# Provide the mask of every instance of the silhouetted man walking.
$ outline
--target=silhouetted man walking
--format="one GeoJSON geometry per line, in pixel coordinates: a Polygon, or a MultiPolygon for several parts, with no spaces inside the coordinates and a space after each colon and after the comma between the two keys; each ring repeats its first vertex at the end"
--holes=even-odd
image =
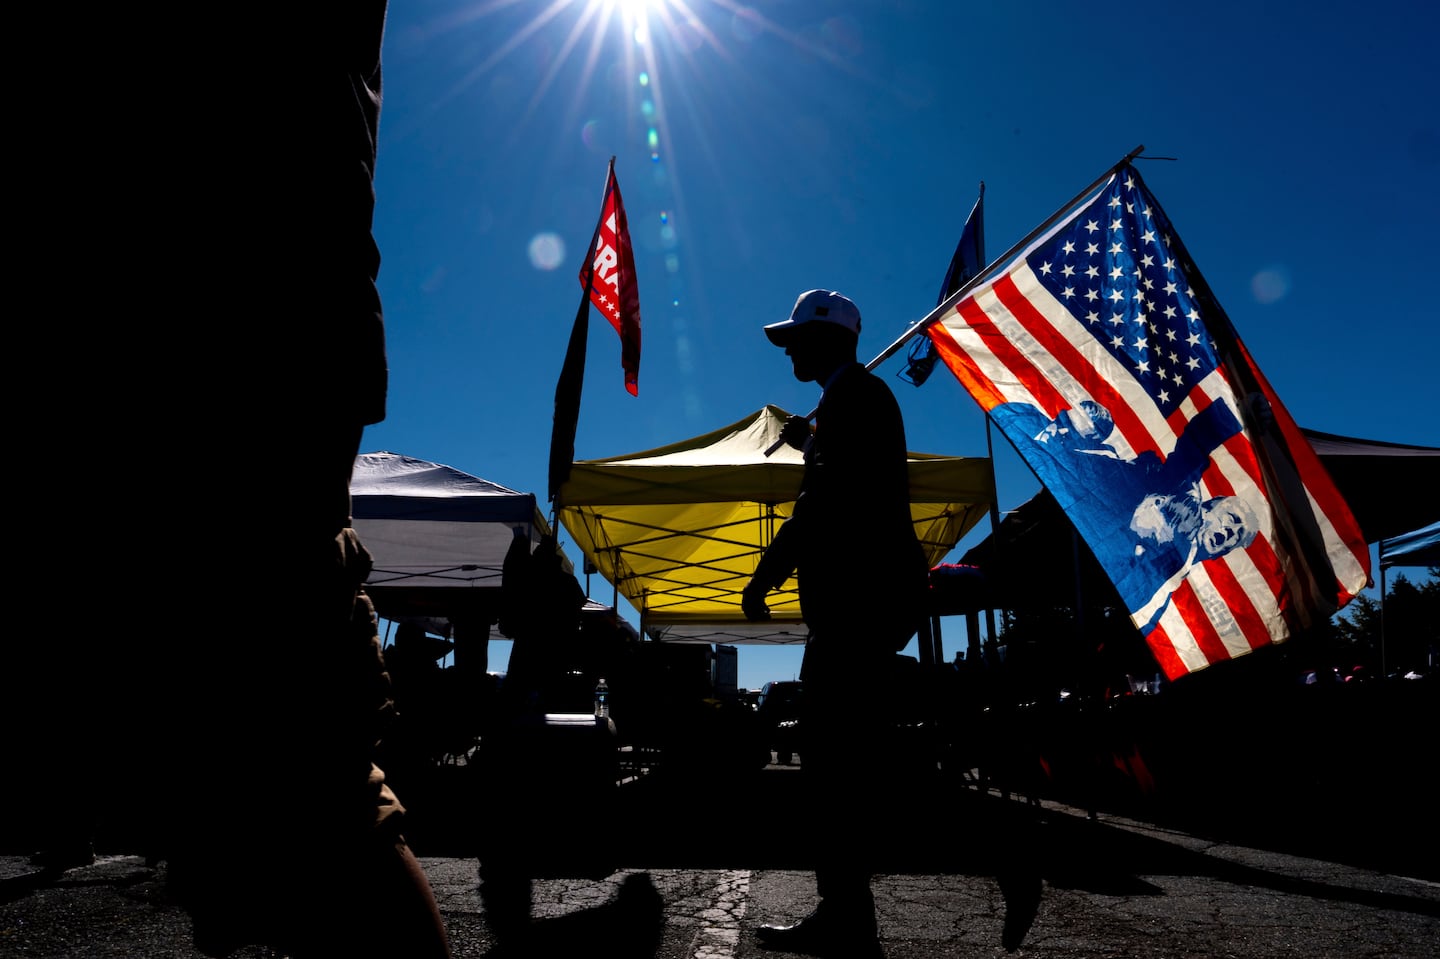
{"type": "Polygon", "coordinates": [[[889,804],[870,765],[879,757],[887,717],[869,694],[889,678],[896,653],[906,645],[925,611],[929,564],[914,532],[910,512],[906,439],[900,409],[888,386],[855,359],[861,319],[856,304],[836,292],[813,290],[800,295],[788,320],[764,327],[768,338],[791,358],[796,379],[817,382],[823,390],[813,434],[805,418],[792,417],[781,434],[787,443],[805,449],[806,470],[792,516],[781,526],[743,594],[746,618],[767,619],[766,594],[797,574],[800,606],[809,631],[802,667],[801,752],[809,788],[810,820],[816,827],[818,909],[794,926],[760,926],[761,943],[771,948],[833,956],[881,957],[870,885],[877,828],[889,804]]]}

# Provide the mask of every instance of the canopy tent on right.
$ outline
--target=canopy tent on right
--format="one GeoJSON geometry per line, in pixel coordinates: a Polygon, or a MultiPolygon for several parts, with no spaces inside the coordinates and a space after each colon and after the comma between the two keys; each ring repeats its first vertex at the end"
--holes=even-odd
{"type": "Polygon", "coordinates": [[[1382,570],[1395,566],[1440,566],[1440,520],[1422,528],[1381,540],[1379,546],[1379,559],[1382,570]]]}
{"type": "Polygon", "coordinates": [[[1402,444],[1354,438],[1302,429],[1350,507],[1369,544],[1410,532],[1440,520],[1440,502],[1435,491],[1440,489],[1440,448],[1402,444]]]}
{"type": "MultiPolygon", "coordinates": [[[[740,609],[740,595],[760,556],[793,506],[804,470],[801,453],[784,445],[767,457],[790,413],[769,405],[726,427],[660,448],[603,459],[576,462],[554,498],[559,519],[588,560],[640,612],[642,633],[671,642],[738,644],[803,642],[807,634],[800,616],[793,577],[771,603],[772,621],[764,624],[747,623],[740,609]]],[[[957,541],[986,515],[995,496],[989,459],[910,453],[909,464],[913,523],[932,565],[941,562],[957,541]]],[[[855,523],[865,523],[865,503],[856,503],[855,523]]]]}

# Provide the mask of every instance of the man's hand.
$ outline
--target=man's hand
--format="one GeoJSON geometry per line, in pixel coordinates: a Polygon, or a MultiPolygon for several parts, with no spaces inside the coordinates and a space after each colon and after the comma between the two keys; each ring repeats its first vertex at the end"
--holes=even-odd
{"type": "Polygon", "coordinates": [[[747,620],[752,621],[764,621],[770,619],[770,612],[765,600],[769,590],[753,581],[742,590],[742,610],[747,620]]]}
{"type": "Polygon", "coordinates": [[[792,415],[782,428],[780,439],[785,443],[795,449],[803,451],[810,440],[813,429],[809,420],[802,416],[792,415]]]}

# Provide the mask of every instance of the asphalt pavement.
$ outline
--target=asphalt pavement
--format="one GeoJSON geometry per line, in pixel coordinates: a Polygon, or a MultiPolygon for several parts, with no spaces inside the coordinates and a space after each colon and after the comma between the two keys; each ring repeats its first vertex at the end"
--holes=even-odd
{"type": "MultiPolygon", "coordinates": [[[[994,874],[1009,863],[1028,862],[1043,880],[1038,910],[1015,957],[1041,959],[1432,959],[1440,954],[1440,882],[1434,872],[1385,868],[1385,862],[1412,863],[1415,857],[1377,858],[1380,868],[1325,858],[1322,845],[1305,855],[1281,848],[1261,848],[1042,799],[1035,803],[972,789],[914,794],[884,813],[892,850],[873,884],[882,945],[888,959],[970,959],[1007,956],[999,941],[1006,903],[994,874]]],[[[623,810],[595,810],[590,824],[576,821],[567,835],[536,838],[586,848],[585,837],[602,828],[616,836],[608,862],[585,862],[532,882],[528,934],[521,955],[538,959],[754,959],[779,956],[760,948],[753,934],[757,924],[798,920],[814,905],[814,886],[799,836],[808,814],[797,804],[796,769],[770,767],[730,790],[694,781],[623,791],[623,810]]],[[[0,957],[145,957],[149,959],[200,959],[189,942],[189,919],[163,895],[164,864],[102,850],[95,863],[44,877],[17,854],[0,859],[0,957]]],[[[433,827],[412,840],[437,896],[457,959],[499,956],[477,877],[478,858],[455,848],[433,827]]],[[[327,863],[312,862],[317,903],[325,897],[327,863]]],[[[236,954],[236,959],[274,959],[275,953],[257,946],[236,954]]]]}

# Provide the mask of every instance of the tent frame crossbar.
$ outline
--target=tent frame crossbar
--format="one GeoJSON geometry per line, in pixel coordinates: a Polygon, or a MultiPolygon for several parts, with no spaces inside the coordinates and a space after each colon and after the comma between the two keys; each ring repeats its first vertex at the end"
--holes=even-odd
{"type": "MultiPolygon", "coordinates": [[[[623,548],[634,553],[633,546],[646,545],[682,538],[694,538],[741,547],[751,550],[758,548],[752,543],[720,536],[706,535],[715,531],[747,526],[765,521],[766,517],[740,519],[691,530],[677,530],[629,519],[597,514],[598,518],[612,525],[652,531],[660,535],[627,543],[623,548]]],[[[607,538],[607,542],[613,542],[613,538],[607,538]]]]}
{"type": "Polygon", "coordinates": [[[483,580],[499,579],[503,572],[499,569],[465,564],[440,570],[408,572],[381,568],[372,569],[370,576],[366,581],[366,586],[381,586],[392,585],[403,580],[440,580],[449,582],[472,583],[483,580]],[[450,574],[472,572],[484,574],[464,576],[450,574]],[[391,577],[388,579],[378,579],[381,575],[391,577]]]}
{"type": "Polygon", "coordinates": [[[657,566],[646,573],[647,578],[664,580],[667,574],[686,569],[704,570],[722,575],[726,579],[731,579],[741,576],[749,577],[749,573],[735,570],[720,564],[742,560],[751,555],[758,555],[762,550],[755,547],[749,547],[739,552],[723,556],[719,556],[705,562],[691,561],[677,561],[670,557],[648,553],[622,547],[615,547],[613,552],[620,553],[632,558],[631,568],[633,569],[633,557],[667,565],[657,566]]]}
{"type": "MultiPolygon", "coordinates": [[[[739,600],[740,591],[724,591],[721,595],[708,597],[689,597],[681,590],[665,590],[646,592],[651,612],[700,601],[720,603],[741,608],[739,600]],[[661,603],[656,603],[653,598],[657,595],[673,599],[675,602],[661,603]],[[736,597],[732,602],[726,597],[736,597]]],[[[798,599],[798,594],[791,590],[777,590],[774,595],[785,596],[790,596],[798,599]]]]}

